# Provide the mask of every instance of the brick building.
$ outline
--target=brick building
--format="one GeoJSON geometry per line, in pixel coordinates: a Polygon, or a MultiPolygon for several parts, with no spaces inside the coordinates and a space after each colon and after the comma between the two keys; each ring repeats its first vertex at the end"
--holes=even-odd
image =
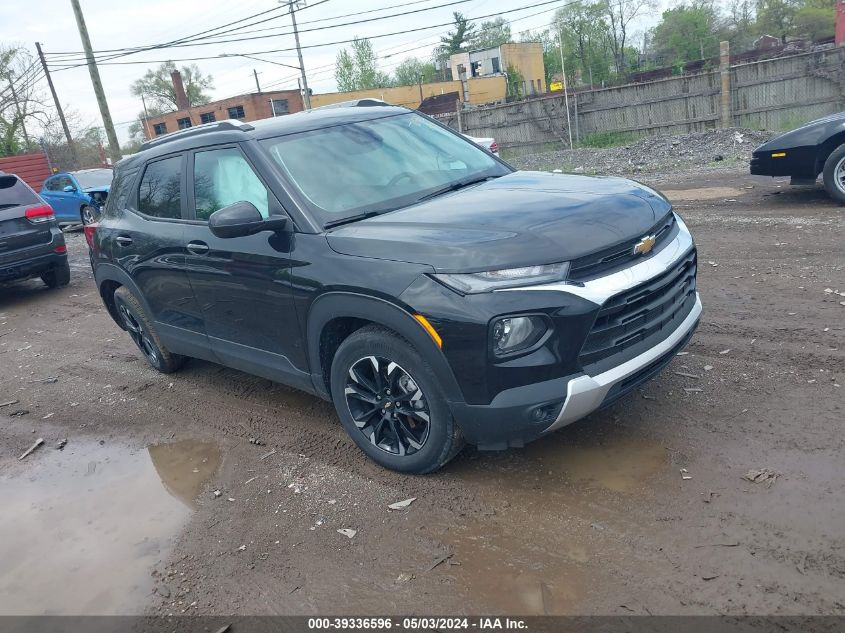
{"type": "Polygon", "coordinates": [[[251,121],[285,115],[303,110],[302,98],[299,90],[287,90],[246,94],[208,103],[204,105],[186,108],[156,116],[143,119],[144,134],[150,138],[201,124],[230,119],[235,119],[243,121],[251,121]]]}

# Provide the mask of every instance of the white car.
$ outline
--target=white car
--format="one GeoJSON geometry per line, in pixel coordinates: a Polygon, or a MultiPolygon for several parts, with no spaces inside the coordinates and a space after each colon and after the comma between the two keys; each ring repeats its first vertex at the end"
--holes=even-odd
{"type": "Polygon", "coordinates": [[[473,137],[466,134],[463,134],[464,137],[480,146],[485,149],[498,156],[499,152],[498,144],[494,138],[485,138],[473,137]]]}

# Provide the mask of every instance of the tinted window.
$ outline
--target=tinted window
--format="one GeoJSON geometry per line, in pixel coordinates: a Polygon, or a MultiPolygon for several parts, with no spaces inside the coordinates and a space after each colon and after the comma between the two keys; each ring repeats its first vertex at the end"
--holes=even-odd
{"type": "Polygon", "coordinates": [[[112,215],[120,209],[125,208],[130,191],[131,185],[138,170],[124,171],[117,174],[112,183],[111,190],[106,202],[105,211],[107,215],[112,215]]]}
{"type": "Polygon", "coordinates": [[[50,191],[55,191],[59,192],[63,191],[66,186],[74,186],[73,180],[65,175],[57,176],[48,181],[46,188],[50,191]]]}
{"type": "Polygon", "coordinates": [[[182,158],[177,156],[154,162],[147,165],[139,187],[139,210],[146,215],[162,218],[181,218],[181,170],[182,158]]]}
{"type": "Polygon", "coordinates": [[[235,148],[196,152],[194,160],[194,191],[197,219],[206,220],[217,210],[232,203],[243,201],[252,202],[264,218],[269,217],[268,204],[268,192],[240,151],[235,148]]]}
{"type": "Polygon", "coordinates": [[[45,188],[50,191],[61,191],[62,187],[60,186],[60,182],[58,178],[50,178],[45,184],[45,188]]]}
{"type": "Polygon", "coordinates": [[[2,175],[0,178],[0,209],[21,205],[28,205],[40,203],[38,196],[31,191],[26,185],[15,176],[7,175],[2,175]]]}

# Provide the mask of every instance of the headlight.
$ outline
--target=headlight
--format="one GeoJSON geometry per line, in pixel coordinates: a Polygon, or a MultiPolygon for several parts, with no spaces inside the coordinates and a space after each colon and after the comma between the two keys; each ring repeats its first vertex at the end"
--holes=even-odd
{"type": "Polygon", "coordinates": [[[500,318],[494,321],[491,330],[492,346],[494,355],[501,356],[529,348],[536,344],[546,332],[548,327],[545,319],[539,316],[516,316],[500,318]]]}
{"type": "Polygon", "coordinates": [[[498,289],[516,287],[532,284],[548,283],[565,280],[570,268],[569,261],[555,264],[532,266],[474,273],[454,274],[433,274],[435,278],[452,289],[464,294],[470,294],[486,292],[498,289]]]}

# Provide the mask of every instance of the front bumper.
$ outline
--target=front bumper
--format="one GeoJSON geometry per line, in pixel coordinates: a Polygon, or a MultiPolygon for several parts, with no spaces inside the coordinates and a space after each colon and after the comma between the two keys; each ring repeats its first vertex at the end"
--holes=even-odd
{"type": "Polygon", "coordinates": [[[680,326],[665,339],[647,351],[620,365],[602,373],[592,376],[584,375],[572,380],[568,383],[566,400],[555,422],[543,432],[549,432],[576,421],[601,407],[615,388],[623,386],[622,393],[613,393],[614,400],[655,375],[688,340],[698,324],[702,310],[701,298],[696,294],[696,301],[692,310],[680,326]]]}
{"type": "MultiPolygon", "coordinates": [[[[489,404],[450,403],[453,414],[468,441],[484,449],[501,449],[522,445],[549,432],[571,423],[602,407],[607,406],[658,374],[689,341],[700,319],[702,308],[700,297],[693,289],[687,305],[662,332],[627,349],[589,365],[573,367],[570,373],[561,377],[513,387],[499,392],[489,404]]],[[[595,306],[606,306],[612,300],[650,286],[694,257],[694,246],[692,238],[684,223],[678,218],[679,232],[661,251],[637,264],[608,275],[579,284],[550,284],[493,293],[503,295],[519,292],[557,292],[578,298],[595,306]]]]}

